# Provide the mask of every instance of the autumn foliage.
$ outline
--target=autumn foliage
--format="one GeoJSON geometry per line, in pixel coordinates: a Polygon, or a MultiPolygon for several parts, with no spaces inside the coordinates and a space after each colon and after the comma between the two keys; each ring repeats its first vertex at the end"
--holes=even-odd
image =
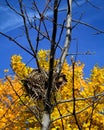
{"type": "MultiPolygon", "coordinates": [[[[63,66],[62,73],[66,75],[67,81],[65,85],[58,89],[56,93],[52,97],[52,101],[53,109],[51,113],[51,122],[50,129],[53,130],[63,130],[61,129],[70,130],[78,130],[78,126],[83,130],[103,130],[104,128],[104,68],[101,68],[97,66],[94,66],[94,67],[89,78],[85,79],[83,71],[84,65],[78,61],[76,63],[69,65],[66,61],[63,66]]],[[[26,130],[27,127],[30,130],[39,130],[41,126],[41,120],[43,109],[43,101],[35,101],[29,97],[26,93],[22,83],[21,80],[27,77],[29,73],[33,70],[33,68],[27,67],[25,63],[22,62],[22,57],[20,56],[14,55],[11,59],[11,65],[16,75],[14,76],[8,75],[10,76],[5,76],[5,78],[0,80],[0,130],[26,130]]],[[[39,63],[42,69],[47,70],[49,69],[49,51],[40,50],[38,54],[38,57],[39,63]]],[[[54,67],[57,63],[57,59],[54,63],[54,67]]]]}

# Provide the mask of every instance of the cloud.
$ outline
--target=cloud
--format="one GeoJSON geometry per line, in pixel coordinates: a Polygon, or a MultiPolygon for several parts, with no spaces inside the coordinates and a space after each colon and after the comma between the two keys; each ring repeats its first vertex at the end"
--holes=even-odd
{"type": "MultiPolygon", "coordinates": [[[[18,28],[22,26],[23,26],[23,19],[20,17],[22,16],[20,16],[8,8],[2,7],[0,7],[0,31],[6,33],[13,30],[18,28]]],[[[28,15],[30,19],[32,19],[34,15],[34,11],[33,13],[32,11],[30,12],[29,10],[28,15]]],[[[49,12],[45,15],[51,15],[52,13],[53,12],[49,12]]],[[[39,19],[39,15],[37,14],[35,14],[37,18],[38,17],[39,19]]]]}
{"type": "Polygon", "coordinates": [[[0,23],[0,31],[5,32],[5,33],[12,30],[17,28],[21,26],[22,26],[22,21],[21,17],[12,11],[8,8],[2,7],[0,7],[0,20],[1,18],[0,23]]]}
{"type": "MultiPolygon", "coordinates": [[[[13,30],[18,28],[22,26],[23,26],[23,21],[21,17],[17,14],[11,10],[7,7],[5,7],[1,6],[0,9],[0,31],[6,33],[13,30]]],[[[31,19],[34,15],[33,12],[30,12],[29,10],[28,15],[31,19]]],[[[83,0],[79,0],[78,3],[80,5],[84,3],[84,1],[83,0]]],[[[46,16],[47,15],[49,16],[52,15],[52,12],[47,12],[46,16]]],[[[73,3],[73,7],[77,6],[75,5],[77,4],[73,3]]],[[[35,14],[38,18],[39,16],[40,15],[35,14]]],[[[64,6],[66,7],[65,3],[64,6]]],[[[63,9],[63,6],[62,7],[63,9]]]]}

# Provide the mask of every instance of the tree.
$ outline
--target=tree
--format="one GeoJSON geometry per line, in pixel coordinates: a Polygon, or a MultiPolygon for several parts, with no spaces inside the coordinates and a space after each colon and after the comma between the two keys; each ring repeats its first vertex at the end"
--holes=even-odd
{"type": "MultiPolygon", "coordinates": [[[[83,129],[104,129],[104,107],[103,103],[104,99],[104,85],[103,87],[104,78],[103,74],[104,72],[104,68],[101,68],[97,66],[94,66],[91,76],[87,79],[85,80],[83,76],[83,69],[84,65],[79,62],[75,63],[74,68],[74,75],[73,74],[73,66],[74,65],[70,66],[65,62],[63,66],[62,73],[66,74],[67,82],[64,86],[60,87],[52,97],[53,110],[51,112],[51,118],[50,129],[54,130],[55,129],[64,129],[69,130],[74,129],[78,129],[78,125],[83,129]],[[73,99],[73,86],[74,84],[74,97],[73,99]],[[74,77],[74,82],[72,82],[73,78],[72,79],[73,75],[74,77]],[[74,100],[75,97],[75,103],[74,100]]],[[[32,71],[32,69],[25,66],[25,65],[21,60],[20,56],[14,56],[12,58],[12,62],[11,60],[12,67],[18,76],[19,77],[15,76],[16,77],[12,78],[8,76],[3,80],[2,78],[0,85],[0,100],[1,98],[0,107],[1,105],[0,114],[1,115],[0,122],[1,122],[0,129],[24,129],[28,128],[29,129],[40,129],[41,125],[41,120],[44,110],[44,104],[42,99],[30,99],[21,83],[18,79],[18,77],[23,78],[21,79],[25,78],[27,72],[32,71]],[[21,69],[25,70],[26,71],[21,71],[21,69]]],[[[47,59],[46,51],[41,50],[39,53],[40,62],[41,66],[45,65],[45,69],[49,68],[49,64],[48,64],[46,59],[47,59]]]]}
{"type": "MultiPolygon", "coordinates": [[[[13,122],[9,127],[13,128],[13,124],[14,124],[16,129],[23,127],[23,129],[31,127],[38,129],[40,126],[42,130],[55,129],[82,129],[86,128],[93,129],[103,128],[104,126],[102,120],[99,127],[98,121],[99,119],[104,119],[102,112],[103,110],[103,78],[102,74],[103,68],[94,67],[93,72],[90,78],[86,80],[84,80],[82,71],[83,65],[76,61],[76,57],[79,53],[76,53],[75,57],[71,57],[71,65],[70,67],[66,61],[66,57],[70,54],[68,54],[70,46],[71,40],[71,32],[78,24],[82,24],[87,26],[95,30],[99,33],[103,33],[103,31],[99,30],[88,24],[84,23],[79,20],[72,20],[72,0],[65,1],[67,5],[65,9],[60,9],[62,2],[61,0],[47,0],[42,9],[39,8],[38,1],[32,1],[32,8],[33,14],[30,18],[27,11],[27,7],[22,0],[18,0],[19,11],[15,9],[13,5],[7,0],[5,0],[8,7],[22,18],[24,27],[24,34],[26,38],[29,49],[21,43],[18,39],[8,35],[2,32],[0,34],[4,36],[14,43],[35,59],[37,65],[36,69],[28,67],[23,63],[21,61],[21,57],[16,55],[12,57],[11,62],[11,66],[15,73],[16,73],[17,77],[11,78],[6,75],[6,81],[4,81],[4,86],[11,88],[14,93],[10,93],[9,98],[7,92],[5,93],[7,98],[8,102],[13,102],[9,104],[9,109],[5,107],[4,99],[2,99],[1,106],[4,106],[1,110],[9,111],[12,105],[14,107],[14,102],[17,104],[17,110],[15,111],[20,115],[16,117],[18,117],[22,124],[18,126],[18,122],[14,122],[13,121],[15,116],[12,117],[9,121],[10,117],[7,117],[7,121],[13,122]],[[40,50],[39,52],[40,44],[44,42],[49,43],[49,51],[40,50]],[[37,83],[39,87],[39,81],[35,83],[37,78],[32,76],[32,75],[39,77],[43,83],[43,87],[38,89],[35,87],[37,83]],[[33,40],[31,36],[31,31],[36,37],[35,46],[33,40]],[[64,14],[63,19],[59,20],[60,13],[64,14]],[[58,59],[56,59],[56,53],[60,51],[60,55],[58,59]],[[64,44],[63,46],[61,42],[62,38],[65,38],[64,44]],[[99,82],[96,78],[96,74],[98,76],[100,71],[99,82]],[[25,93],[25,89],[29,92],[27,97],[25,93]],[[72,27],[72,21],[77,23],[72,27]],[[22,110],[19,113],[18,112],[20,105],[22,110]],[[52,13],[52,18],[47,14],[52,13]],[[48,30],[48,24],[52,28],[48,30]],[[20,116],[23,110],[24,115],[20,116]],[[17,88],[21,88],[19,93],[17,88]],[[17,95],[17,103],[15,101],[17,95]],[[18,76],[19,81],[16,80],[18,76]],[[96,79],[96,86],[94,83],[96,79]],[[5,86],[6,83],[10,85],[5,86]],[[36,72],[36,75],[32,72],[36,72]],[[65,81],[63,86],[63,80],[65,81]],[[98,120],[96,118],[98,116],[98,120]]],[[[2,129],[8,129],[4,122],[2,129]]],[[[4,112],[1,119],[4,120],[4,112]]],[[[1,86],[3,84],[1,81],[1,86]]]]}

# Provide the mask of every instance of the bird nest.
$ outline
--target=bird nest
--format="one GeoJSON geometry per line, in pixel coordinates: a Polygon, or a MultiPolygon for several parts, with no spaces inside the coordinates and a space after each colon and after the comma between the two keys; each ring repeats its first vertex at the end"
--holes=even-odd
{"type": "MultiPolygon", "coordinates": [[[[47,89],[48,79],[49,77],[47,72],[43,70],[39,71],[38,69],[34,69],[28,76],[26,79],[22,80],[23,84],[23,85],[25,88],[28,95],[36,100],[40,99],[44,99],[46,95],[47,89]]],[[[53,75],[53,80],[52,87],[51,91],[55,91],[54,92],[56,91],[67,82],[66,76],[65,75],[61,73],[62,74],[58,75],[55,73],[53,75]]]]}

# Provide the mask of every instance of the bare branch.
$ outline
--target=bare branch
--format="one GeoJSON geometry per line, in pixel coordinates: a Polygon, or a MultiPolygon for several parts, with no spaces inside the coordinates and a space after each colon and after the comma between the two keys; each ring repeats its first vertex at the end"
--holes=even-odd
{"type": "Polygon", "coordinates": [[[17,14],[21,16],[23,15],[19,12],[14,8],[13,9],[13,5],[12,7],[11,4],[7,1],[9,0],[5,0],[6,3],[9,8],[17,14]]]}
{"type": "Polygon", "coordinates": [[[96,28],[91,25],[81,21],[72,19],[72,21],[83,25],[89,27],[94,30],[97,31],[97,34],[101,34],[104,33],[104,31],[102,30],[100,30],[96,28]]]}
{"type": "MultiPolygon", "coordinates": [[[[72,116],[74,114],[72,113],[64,115],[63,116],[55,119],[50,122],[52,123],[56,121],[62,119],[60,118],[65,118],[69,116],[72,116]]],[[[78,114],[79,114],[84,111],[93,106],[93,103],[90,104],[86,106],[86,107],[75,113],[78,114]]],[[[94,100],[94,103],[96,103],[100,100],[99,99],[103,98],[104,94],[103,92],[103,96],[102,96],[96,100],[94,100]]]]}
{"type": "Polygon", "coordinates": [[[92,3],[90,0],[86,0],[91,6],[97,9],[101,9],[101,8],[92,3]]]}
{"type": "Polygon", "coordinates": [[[19,0],[19,3],[22,16],[24,24],[26,35],[28,42],[33,53],[35,58],[36,58],[37,65],[40,72],[40,70],[39,61],[38,63],[37,55],[35,51],[32,43],[30,38],[28,29],[26,21],[26,17],[24,13],[23,6],[23,4],[21,0],[19,0]]]}
{"type": "MultiPolygon", "coordinates": [[[[77,22],[72,28],[72,30],[76,27],[78,27],[76,26],[80,23],[77,22]]],[[[83,16],[83,14],[80,15],[82,16],[80,16],[78,21],[82,21],[81,20],[83,16]]]]}
{"type": "MultiPolygon", "coordinates": [[[[96,96],[91,96],[84,98],[75,98],[75,101],[85,101],[90,99],[94,100],[93,99],[100,97],[103,97],[104,96],[104,92],[100,93],[95,95],[96,96]]],[[[59,104],[70,102],[73,102],[73,97],[72,99],[64,100],[59,101],[55,104],[52,106],[55,106],[59,104]]]]}
{"type": "Polygon", "coordinates": [[[75,61],[72,57],[71,59],[72,65],[72,90],[73,104],[73,114],[75,119],[76,125],[77,125],[79,130],[81,130],[81,126],[79,124],[76,113],[76,104],[75,91],[75,84],[74,86],[75,82],[75,76],[74,71],[75,73],[75,61]]]}
{"type": "Polygon", "coordinates": [[[59,62],[56,69],[57,73],[60,73],[64,62],[69,49],[71,40],[71,12],[72,4],[72,0],[67,0],[68,6],[68,12],[66,20],[66,28],[67,26],[66,33],[66,37],[63,50],[61,56],[59,60],[59,62]]]}
{"type": "Polygon", "coordinates": [[[11,86],[17,97],[19,98],[23,105],[27,107],[30,112],[33,113],[36,118],[40,124],[41,126],[41,123],[37,116],[36,117],[36,113],[34,113],[30,107],[22,100],[20,96],[15,89],[12,83],[8,77],[6,77],[7,80],[11,86]]]}
{"type": "Polygon", "coordinates": [[[34,56],[34,54],[29,51],[29,50],[24,47],[18,42],[13,38],[1,32],[0,33],[0,34],[7,38],[11,41],[13,42],[22,49],[28,53],[32,56],[34,56]]]}
{"type": "Polygon", "coordinates": [[[62,35],[64,28],[65,21],[64,19],[63,23],[59,36],[58,42],[57,42],[56,47],[56,49],[59,44],[62,37],[62,35]]]}

